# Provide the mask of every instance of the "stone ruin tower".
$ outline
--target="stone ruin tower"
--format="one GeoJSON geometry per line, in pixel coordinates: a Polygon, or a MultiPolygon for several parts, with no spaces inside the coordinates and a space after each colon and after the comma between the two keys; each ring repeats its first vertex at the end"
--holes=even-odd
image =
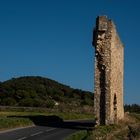
{"type": "Polygon", "coordinates": [[[97,121],[97,125],[104,125],[116,123],[124,117],[123,96],[123,87],[124,67],[124,47],[119,37],[115,27],[114,23],[105,16],[98,16],[96,20],[96,26],[93,33],[93,45],[95,48],[95,75],[94,80],[95,80],[94,101],[94,109],[97,121]]]}

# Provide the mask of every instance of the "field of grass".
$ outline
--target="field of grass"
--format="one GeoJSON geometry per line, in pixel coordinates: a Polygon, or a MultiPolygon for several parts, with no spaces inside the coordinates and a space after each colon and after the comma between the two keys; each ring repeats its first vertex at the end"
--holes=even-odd
{"type": "Polygon", "coordinates": [[[76,113],[68,112],[69,113],[59,112],[49,112],[42,110],[44,111],[39,110],[41,111],[24,111],[26,110],[22,111],[8,111],[4,110],[6,111],[0,111],[0,130],[3,130],[12,128],[28,126],[34,125],[34,123],[32,119],[30,118],[38,118],[36,117],[40,116],[44,118],[48,116],[54,116],[54,115],[64,120],[68,120],[85,119],[92,119],[94,118],[93,114],[76,113]]]}

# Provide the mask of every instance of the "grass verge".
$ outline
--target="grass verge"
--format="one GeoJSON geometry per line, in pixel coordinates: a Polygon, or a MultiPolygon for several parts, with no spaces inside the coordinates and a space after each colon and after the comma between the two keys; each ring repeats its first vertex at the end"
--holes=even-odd
{"type": "Polygon", "coordinates": [[[93,114],[74,113],[70,113],[69,111],[69,113],[59,112],[44,112],[26,111],[18,112],[20,111],[0,111],[0,130],[4,130],[13,128],[29,126],[34,125],[34,123],[28,116],[34,117],[39,116],[51,116],[53,115],[58,116],[58,117],[63,119],[64,120],[69,120],[86,119],[92,119],[94,118],[93,114]]]}
{"type": "Polygon", "coordinates": [[[86,139],[88,135],[86,130],[82,130],[84,131],[80,131],[73,134],[66,138],[65,140],[85,140],[86,139]]]}
{"type": "Polygon", "coordinates": [[[127,139],[132,140],[140,140],[140,114],[136,114],[132,113],[134,114],[125,114],[125,118],[124,121],[120,122],[117,124],[105,126],[99,126],[95,128],[91,131],[81,131],[76,133],[72,135],[65,139],[68,140],[100,140],[123,140],[127,139]]]}

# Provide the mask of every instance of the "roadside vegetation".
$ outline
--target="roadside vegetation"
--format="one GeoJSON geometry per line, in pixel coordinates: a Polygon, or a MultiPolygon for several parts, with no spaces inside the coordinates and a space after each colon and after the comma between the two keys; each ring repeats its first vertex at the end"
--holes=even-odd
{"type": "Polygon", "coordinates": [[[140,140],[140,114],[132,113],[125,113],[125,117],[124,121],[122,121],[117,124],[105,126],[99,126],[92,129],[94,130],[81,131],[77,133],[73,134],[67,138],[65,139],[68,140],[140,140]]]}
{"type": "Polygon", "coordinates": [[[66,140],[86,140],[88,136],[87,131],[85,130],[81,130],[83,131],[80,131],[76,133],[73,134],[65,139],[66,140]]]}
{"type": "Polygon", "coordinates": [[[43,125],[47,125],[48,122],[45,121],[50,117],[55,119],[55,121],[64,120],[70,120],[87,119],[93,119],[94,117],[93,113],[85,113],[67,112],[63,112],[52,110],[48,110],[45,108],[10,108],[12,107],[8,108],[8,106],[5,110],[5,108],[1,108],[0,115],[0,130],[4,130],[13,128],[29,126],[35,125],[39,125],[41,124],[36,124],[36,120],[39,123],[43,122],[43,125]],[[44,122],[41,121],[43,120],[44,122]]]}

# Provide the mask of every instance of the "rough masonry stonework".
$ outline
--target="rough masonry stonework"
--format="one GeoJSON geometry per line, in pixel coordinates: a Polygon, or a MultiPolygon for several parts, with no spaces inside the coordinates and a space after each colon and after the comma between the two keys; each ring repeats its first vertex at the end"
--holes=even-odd
{"type": "Polygon", "coordinates": [[[93,33],[93,45],[95,48],[95,72],[94,79],[95,83],[94,96],[94,109],[98,125],[111,124],[116,123],[124,117],[123,96],[123,87],[124,67],[124,47],[119,37],[115,27],[114,23],[105,16],[98,16],[96,20],[96,26],[93,33]]]}

